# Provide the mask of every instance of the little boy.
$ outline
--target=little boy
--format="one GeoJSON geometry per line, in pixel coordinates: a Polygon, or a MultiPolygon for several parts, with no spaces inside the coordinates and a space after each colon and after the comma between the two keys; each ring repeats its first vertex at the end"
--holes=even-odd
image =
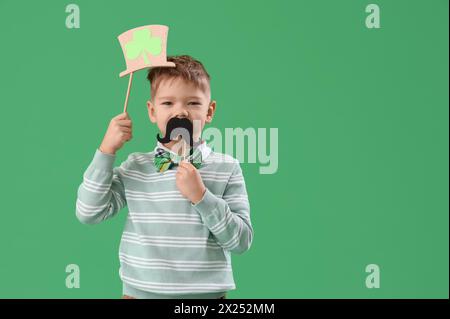
{"type": "Polygon", "coordinates": [[[78,189],[76,216],[82,223],[95,224],[112,217],[127,205],[129,211],[119,249],[120,268],[119,274],[122,281],[124,298],[225,298],[226,292],[235,289],[230,252],[241,254],[250,248],[253,237],[248,198],[244,178],[238,161],[230,156],[214,152],[200,137],[205,123],[211,123],[216,107],[216,102],[211,100],[210,77],[201,63],[189,56],[174,56],[166,59],[176,64],[175,68],[155,67],[150,69],[148,76],[151,86],[151,99],[147,104],[150,121],[156,124],[163,135],[165,144],[158,141],[154,151],[146,153],[133,153],[118,167],[114,167],[115,154],[132,136],[132,123],[127,113],[122,113],[112,119],[101,144],[84,174],[83,182],[78,189]],[[179,139],[166,139],[172,135],[167,128],[178,123],[200,123],[193,128],[193,140],[197,142],[187,146],[190,152],[182,153],[183,149],[178,147],[183,141],[179,139]]]}

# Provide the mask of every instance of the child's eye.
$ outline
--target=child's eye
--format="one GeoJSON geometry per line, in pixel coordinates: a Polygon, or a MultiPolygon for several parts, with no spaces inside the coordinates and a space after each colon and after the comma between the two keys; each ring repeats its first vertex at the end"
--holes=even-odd
{"type": "MultiPolygon", "coordinates": [[[[172,102],[168,101],[160,103],[163,105],[172,105],[172,102]]],[[[194,105],[201,105],[201,103],[197,102],[190,102],[187,104],[194,105]]]]}

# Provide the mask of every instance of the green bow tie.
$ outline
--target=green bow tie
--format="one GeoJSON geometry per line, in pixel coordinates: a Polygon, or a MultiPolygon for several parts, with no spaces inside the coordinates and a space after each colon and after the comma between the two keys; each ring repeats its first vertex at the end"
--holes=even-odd
{"type": "MultiPolygon", "coordinates": [[[[177,165],[183,160],[183,156],[177,155],[167,151],[161,148],[157,148],[154,159],[154,164],[158,172],[163,172],[177,165]]],[[[185,158],[192,164],[192,165],[198,169],[201,165],[202,159],[202,152],[197,148],[193,150],[193,154],[185,158]]]]}

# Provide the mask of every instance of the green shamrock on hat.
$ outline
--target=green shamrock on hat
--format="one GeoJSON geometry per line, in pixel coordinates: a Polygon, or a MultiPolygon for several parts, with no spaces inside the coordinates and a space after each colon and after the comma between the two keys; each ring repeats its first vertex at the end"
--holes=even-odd
{"type": "Polygon", "coordinates": [[[150,29],[141,29],[133,32],[133,40],[129,41],[125,46],[125,50],[127,59],[133,60],[142,56],[146,64],[150,64],[150,61],[148,60],[147,53],[149,53],[156,56],[160,54],[162,50],[162,43],[161,38],[157,37],[152,37],[150,29]]]}

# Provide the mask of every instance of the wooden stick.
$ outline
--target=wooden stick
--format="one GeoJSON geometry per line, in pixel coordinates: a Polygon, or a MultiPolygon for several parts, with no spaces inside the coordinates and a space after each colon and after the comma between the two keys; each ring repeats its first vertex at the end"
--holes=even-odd
{"type": "Polygon", "coordinates": [[[127,92],[124,106],[124,111],[122,112],[126,112],[127,110],[127,108],[129,96],[131,89],[132,82],[133,76],[133,72],[131,72],[129,78],[129,80],[127,92]]]}
{"type": "Polygon", "coordinates": [[[182,149],[182,152],[183,162],[186,158],[186,141],[185,143],[184,139],[182,139],[182,147],[181,145],[182,149]]]}
{"type": "Polygon", "coordinates": [[[192,164],[194,160],[193,155],[193,149],[194,151],[193,146],[192,144],[191,147],[189,150],[189,156],[191,156],[190,159],[190,163],[192,164]]]}

